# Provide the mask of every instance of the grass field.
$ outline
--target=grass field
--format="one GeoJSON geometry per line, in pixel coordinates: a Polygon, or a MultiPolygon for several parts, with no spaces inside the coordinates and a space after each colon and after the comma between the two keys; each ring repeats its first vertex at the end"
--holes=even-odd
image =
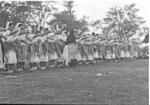
{"type": "Polygon", "coordinates": [[[57,104],[62,103],[66,104],[73,103],[77,103],[88,104],[86,103],[95,104],[122,105],[148,105],[148,60],[133,60],[129,61],[106,63],[102,63],[85,65],[81,65],[71,68],[66,67],[56,68],[48,70],[38,70],[33,72],[9,75],[4,75],[0,74],[0,103],[12,103],[41,104],[57,104]]]}

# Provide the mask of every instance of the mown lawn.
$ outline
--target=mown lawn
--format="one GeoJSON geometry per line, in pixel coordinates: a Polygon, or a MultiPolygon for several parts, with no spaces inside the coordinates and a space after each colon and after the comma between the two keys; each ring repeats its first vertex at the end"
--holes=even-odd
{"type": "Polygon", "coordinates": [[[64,67],[56,68],[48,70],[39,70],[32,72],[18,74],[8,75],[4,75],[0,74],[0,103],[11,103],[16,104],[14,103],[37,104],[57,104],[62,103],[66,104],[73,103],[80,103],[85,104],[89,103],[92,104],[97,103],[97,104],[120,105],[148,105],[148,60],[133,60],[129,61],[106,63],[102,63],[85,65],[81,65],[71,68],[64,67]]]}

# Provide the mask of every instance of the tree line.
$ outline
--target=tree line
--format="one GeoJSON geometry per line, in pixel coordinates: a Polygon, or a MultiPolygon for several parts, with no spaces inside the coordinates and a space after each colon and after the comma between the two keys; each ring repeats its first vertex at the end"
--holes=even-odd
{"type": "Polygon", "coordinates": [[[0,27],[5,27],[8,21],[12,21],[14,25],[18,22],[20,22],[29,25],[44,25],[46,24],[50,26],[54,26],[58,25],[58,27],[60,27],[65,24],[67,26],[67,30],[69,30],[76,29],[82,31],[80,32],[85,32],[89,31],[88,27],[89,25],[96,28],[96,29],[100,29],[102,30],[101,35],[102,35],[109,39],[113,39],[111,38],[122,40],[127,40],[136,33],[136,31],[140,29],[142,24],[146,23],[145,22],[143,18],[137,15],[139,9],[135,7],[137,6],[134,4],[126,5],[123,7],[116,7],[110,8],[105,17],[105,18],[98,20],[93,21],[95,22],[89,22],[85,16],[84,15],[82,19],[77,19],[74,8],[74,1],[64,1],[62,5],[65,9],[63,11],[59,12],[59,7],[58,9],[55,5],[59,2],[53,1],[12,1],[8,2],[2,1],[0,3],[0,27]],[[54,18],[48,21],[47,21],[49,17],[53,17],[54,18]]]}

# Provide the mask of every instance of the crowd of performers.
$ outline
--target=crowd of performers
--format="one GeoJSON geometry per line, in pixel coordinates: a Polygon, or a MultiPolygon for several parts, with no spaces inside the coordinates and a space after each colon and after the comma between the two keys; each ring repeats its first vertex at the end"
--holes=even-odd
{"type": "Polygon", "coordinates": [[[7,72],[11,72],[25,70],[34,70],[41,69],[41,70],[61,65],[69,66],[69,65],[72,60],[76,60],[78,64],[87,63],[85,64],[92,63],[102,62],[109,61],[120,61],[124,59],[128,59],[141,58],[148,57],[148,49],[149,51],[148,41],[144,41],[146,40],[149,33],[150,32],[146,33],[145,38],[140,44],[135,44],[131,42],[127,41],[107,40],[102,38],[98,38],[98,36],[90,37],[86,36],[81,38],[76,38],[77,33],[72,30],[68,33],[66,31],[62,31],[58,33],[53,32],[52,33],[50,29],[42,27],[32,27],[26,26],[20,23],[19,23],[15,26],[14,27],[11,22],[4,28],[0,28],[0,69],[7,72]]]}

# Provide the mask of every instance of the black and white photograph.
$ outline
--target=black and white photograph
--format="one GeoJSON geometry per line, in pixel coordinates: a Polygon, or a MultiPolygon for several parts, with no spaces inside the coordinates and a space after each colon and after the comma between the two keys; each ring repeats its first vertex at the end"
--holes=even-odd
{"type": "Polygon", "coordinates": [[[149,105],[149,47],[150,5],[149,0],[43,0],[0,0],[0,104],[62,104],[66,105],[75,104],[86,105],[90,104],[105,105],[149,105]]]}

